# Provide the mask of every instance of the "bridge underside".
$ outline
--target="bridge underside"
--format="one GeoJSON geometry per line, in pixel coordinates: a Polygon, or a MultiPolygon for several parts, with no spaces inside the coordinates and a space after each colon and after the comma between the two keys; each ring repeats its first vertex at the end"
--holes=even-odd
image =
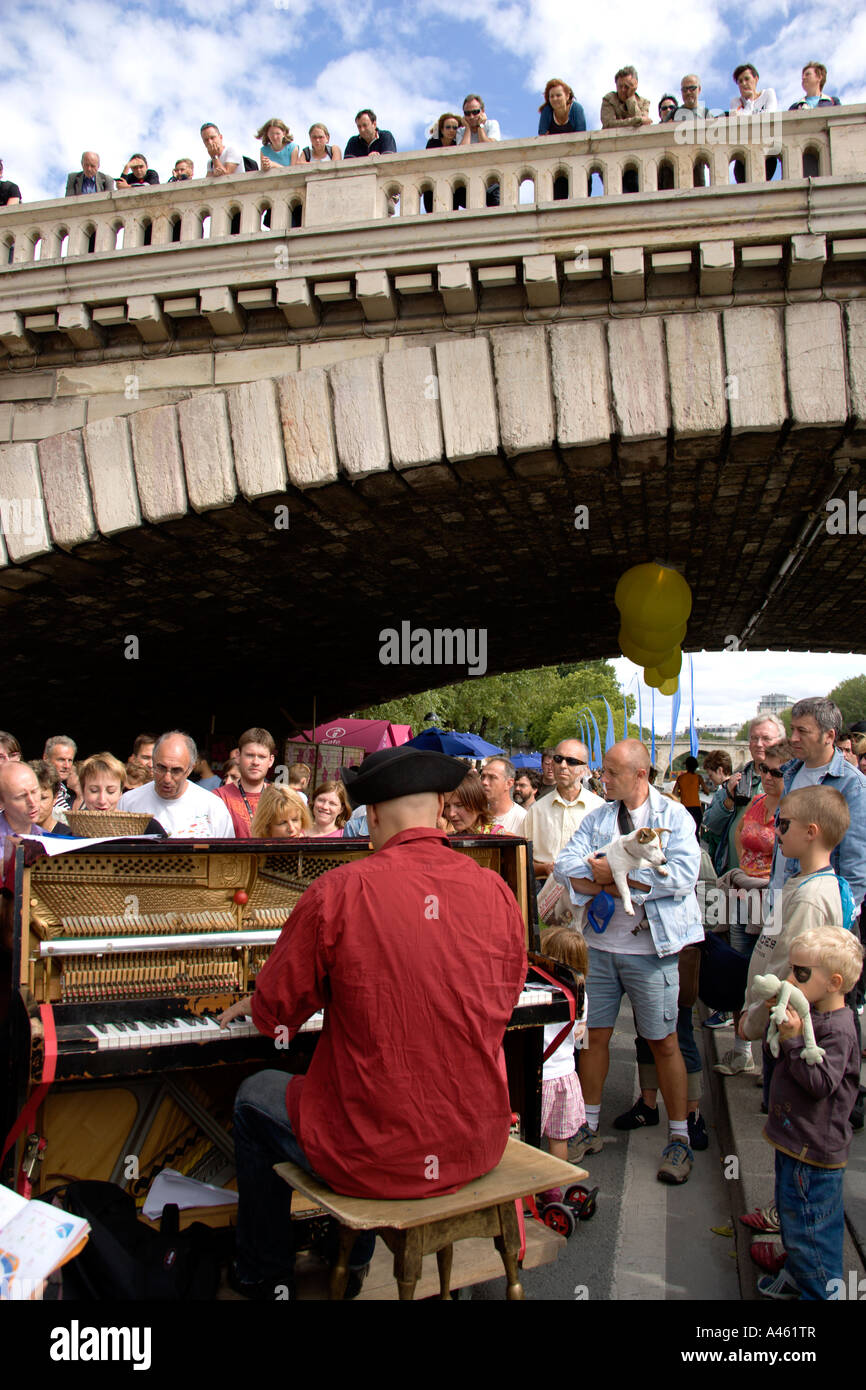
{"type": "Polygon", "coordinates": [[[866,627],[866,547],[857,535],[830,535],[826,528],[825,500],[855,490],[859,464],[847,458],[841,482],[838,455],[843,431],[830,429],[623,446],[621,441],[584,449],[553,448],[508,459],[502,453],[398,474],[395,470],[209,511],[52,551],[0,572],[6,698],[2,722],[31,746],[49,732],[68,729],[88,751],[97,743],[123,749],[136,728],[181,725],[204,737],[212,726],[229,734],[255,722],[285,730],[288,717],[309,723],[314,696],[322,718],[465,676],[465,668],[380,663],[380,631],[387,627],[486,628],[488,673],[555,662],[618,655],[615,581],[629,565],[656,557],[681,567],[694,591],[694,607],[685,646],[718,649],[746,632],[749,647],[845,650],[861,648],[866,627]],[[275,527],[275,506],[290,508],[288,529],[275,527]]]}

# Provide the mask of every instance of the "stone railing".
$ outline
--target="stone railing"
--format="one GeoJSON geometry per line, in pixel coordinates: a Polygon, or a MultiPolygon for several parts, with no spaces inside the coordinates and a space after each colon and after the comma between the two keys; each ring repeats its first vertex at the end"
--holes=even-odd
{"type": "Polygon", "coordinates": [[[538,205],[606,199],[629,191],[666,196],[687,190],[705,192],[730,186],[734,161],[743,163],[746,184],[761,184],[770,172],[768,156],[779,160],[782,181],[862,174],[866,167],[866,105],[740,119],[723,117],[695,125],[656,125],[637,131],[601,131],[384,157],[207,180],[0,208],[0,278],[18,269],[139,250],[148,252],[194,243],[288,233],[296,226],[306,230],[425,215],[425,196],[433,214],[453,214],[456,200],[472,210],[496,213],[538,205]],[[488,208],[492,188],[498,189],[498,203],[488,208]]]}

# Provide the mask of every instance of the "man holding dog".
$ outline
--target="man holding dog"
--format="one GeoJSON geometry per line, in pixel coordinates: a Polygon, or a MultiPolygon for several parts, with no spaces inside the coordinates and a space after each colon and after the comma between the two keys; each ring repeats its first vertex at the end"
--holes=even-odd
{"type": "Polygon", "coordinates": [[[694,1159],[688,1140],[686,1070],[677,1039],[679,984],[678,954],[684,946],[704,939],[695,888],[700,865],[700,852],[689,813],[649,785],[650,758],[643,744],[631,739],[615,744],[603,757],[603,778],[610,801],[588,813],[554,865],[555,878],[566,887],[575,905],[588,906],[603,892],[609,897],[591,911],[595,921],[585,924],[590,960],[588,1048],[580,1053],[580,1078],[588,1118],[568,1150],[575,1161],[604,1147],[598,1131],[603,1089],[609,1066],[609,1044],[624,992],[630,998],[639,1032],[651,1048],[669,1121],[669,1138],[657,1174],[661,1181],[677,1184],[687,1181],[694,1159]],[[636,861],[637,870],[628,877],[635,915],[626,913],[602,848],[642,828],[661,829],[666,862],[658,867],[636,861]]]}

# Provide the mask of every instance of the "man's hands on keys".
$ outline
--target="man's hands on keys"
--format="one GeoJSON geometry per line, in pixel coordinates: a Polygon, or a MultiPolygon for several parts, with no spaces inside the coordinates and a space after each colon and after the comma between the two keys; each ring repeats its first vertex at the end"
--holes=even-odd
{"type": "Polygon", "coordinates": [[[239,1017],[244,1016],[251,1016],[251,1000],[248,995],[231,1006],[217,1017],[217,1022],[222,1029],[226,1028],[230,1022],[239,1017]]]}

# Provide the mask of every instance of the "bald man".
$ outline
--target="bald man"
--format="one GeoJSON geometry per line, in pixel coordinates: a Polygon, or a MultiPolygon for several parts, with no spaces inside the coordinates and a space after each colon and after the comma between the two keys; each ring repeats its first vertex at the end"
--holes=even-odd
{"type": "Polygon", "coordinates": [[[574,905],[586,905],[604,891],[614,907],[604,929],[597,933],[589,923],[586,929],[592,986],[589,992],[588,1048],[580,1053],[580,1078],[588,1119],[568,1151],[573,1161],[603,1148],[598,1129],[603,1089],[609,1066],[609,1045],[624,993],[630,998],[638,1032],[651,1049],[669,1120],[669,1140],[656,1176],[662,1181],[679,1185],[687,1180],[693,1163],[687,1124],[688,1101],[686,1071],[677,1036],[679,982],[678,955],[684,946],[704,939],[695,890],[701,860],[692,818],[682,806],[656,791],[649,783],[650,757],[643,744],[633,739],[615,744],[603,757],[603,780],[609,801],[587,815],[555,863],[555,878],[568,890],[574,905]],[[627,915],[601,849],[627,833],[644,827],[665,829],[666,876],[644,863],[629,880],[635,915],[627,915]]]}
{"type": "Polygon", "coordinates": [[[199,758],[197,746],[190,736],[180,731],[175,730],[162,735],[153,746],[153,781],[125,792],[118,803],[118,810],[147,813],[159,822],[170,838],[189,839],[236,838],[230,811],[219,798],[189,781],[189,775],[199,758]]]}

